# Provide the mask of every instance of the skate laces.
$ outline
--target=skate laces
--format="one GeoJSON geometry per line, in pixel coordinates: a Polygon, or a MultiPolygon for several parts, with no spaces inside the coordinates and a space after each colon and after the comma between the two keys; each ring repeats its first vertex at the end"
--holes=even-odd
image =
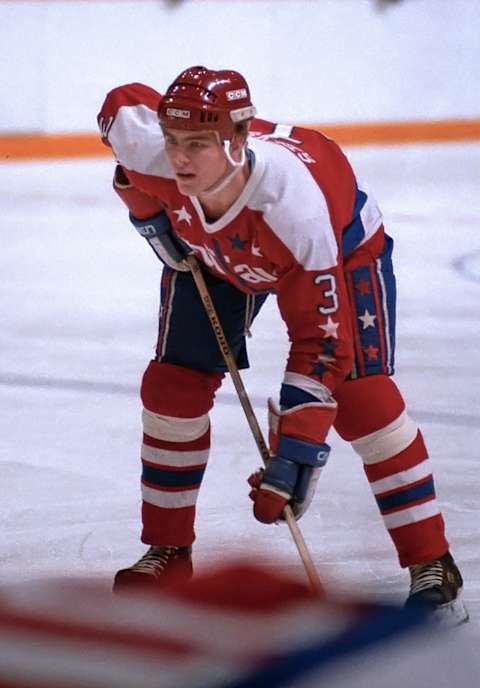
{"type": "Polygon", "coordinates": [[[444,569],[441,560],[436,560],[426,564],[421,564],[410,566],[409,568],[411,576],[410,595],[413,595],[424,590],[433,588],[434,587],[442,587],[444,580],[444,569]]]}
{"type": "Polygon", "coordinates": [[[165,546],[166,547],[151,546],[150,548],[132,568],[138,572],[156,576],[162,573],[166,566],[170,557],[176,552],[178,548],[165,546]]]}

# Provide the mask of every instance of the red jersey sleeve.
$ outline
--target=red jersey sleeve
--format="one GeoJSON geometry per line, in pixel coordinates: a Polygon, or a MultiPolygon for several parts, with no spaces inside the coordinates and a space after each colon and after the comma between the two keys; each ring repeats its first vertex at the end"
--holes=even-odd
{"type": "Polygon", "coordinates": [[[312,380],[312,393],[319,384],[325,386],[331,393],[342,382],[352,369],[354,355],[350,319],[349,305],[343,271],[338,265],[323,271],[314,271],[306,270],[299,264],[297,264],[283,276],[277,290],[277,296],[280,312],[286,324],[289,338],[291,344],[286,367],[286,376],[284,382],[300,387],[296,375],[306,376],[312,380]]]}

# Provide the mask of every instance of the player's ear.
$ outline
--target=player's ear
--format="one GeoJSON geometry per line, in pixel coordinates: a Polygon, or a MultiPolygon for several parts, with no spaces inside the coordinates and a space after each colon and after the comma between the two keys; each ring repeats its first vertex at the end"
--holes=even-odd
{"type": "Polygon", "coordinates": [[[244,146],[244,139],[236,134],[232,138],[230,145],[230,152],[232,156],[235,160],[240,160],[242,150],[244,146]]]}
{"type": "Polygon", "coordinates": [[[231,151],[234,156],[240,159],[241,155],[241,151],[244,149],[247,140],[250,127],[250,120],[236,124],[234,134],[231,141],[231,151]]]}

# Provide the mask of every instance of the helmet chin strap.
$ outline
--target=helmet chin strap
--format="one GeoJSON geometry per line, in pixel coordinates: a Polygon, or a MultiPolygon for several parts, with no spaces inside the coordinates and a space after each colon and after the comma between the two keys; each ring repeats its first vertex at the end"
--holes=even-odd
{"type": "Polygon", "coordinates": [[[203,192],[202,195],[208,196],[219,192],[225,188],[237,173],[241,170],[245,163],[246,158],[245,145],[242,149],[240,161],[235,161],[232,157],[230,151],[231,140],[225,140],[223,143],[223,148],[228,162],[232,169],[227,174],[223,179],[221,179],[203,192]]]}

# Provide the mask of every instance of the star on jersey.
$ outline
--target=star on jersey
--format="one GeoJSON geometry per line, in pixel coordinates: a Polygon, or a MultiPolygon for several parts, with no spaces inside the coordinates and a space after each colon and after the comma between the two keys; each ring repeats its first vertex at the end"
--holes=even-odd
{"type": "Polygon", "coordinates": [[[238,249],[242,251],[245,250],[245,246],[249,242],[241,239],[239,234],[238,233],[233,237],[229,237],[233,249],[238,249]]]}
{"type": "Polygon", "coordinates": [[[370,286],[369,282],[365,279],[362,279],[355,283],[355,288],[359,293],[360,295],[364,296],[369,294],[370,292],[370,286]]]}
{"type": "Polygon", "coordinates": [[[331,337],[338,338],[337,330],[339,326],[339,322],[334,322],[329,315],[327,321],[324,325],[317,326],[325,331],[324,337],[331,337]]]}
{"type": "Polygon", "coordinates": [[[315,362],[311,371],[310,375],[315,375],[319,377],[322,377],[325,372],[327,372],[328,368],[322,360],[318,360],[320,361],[315,362]]]}
{"type": "Polygon", "coordinates": [[[326,339],[321,342],[321,344],[324,356],[333,357],[335,356],[335,350],[337,346],[337,342],[331,339],[326,339]]]}
{"type": "Polygon", "coordinates": [[[379,349],[370,344],[369,346],[363,349],[367,356],[369,361],[375,360],[379,357],[378,356],[379,349]]]}
{"type": "Polygon", "coordinates": [[[177,218],[178,222],[185,221],[187,222],[189,226],[191,225],[191,221],[192,217],[184,206],[182,206],[182,208],[177,210],[173,210],[174,213],[177,214],[177,218]]]}
{"type": "Polygon", "coordinates": [[[263,255],[261,252],[260,248],[254,244],[252,244],[251,251],[251,253],[255,256],[259,257],[263,257],[263,255]]]}
{"type": "Polygon", "coordinates": [[[358,319],[362,321],[363,326],[363,330],[367,329],[369,327],[375,327],[375,320],[377,316],[369,313],[368,309],[365,309],[364,315],[358,316],[358,319]]]}

